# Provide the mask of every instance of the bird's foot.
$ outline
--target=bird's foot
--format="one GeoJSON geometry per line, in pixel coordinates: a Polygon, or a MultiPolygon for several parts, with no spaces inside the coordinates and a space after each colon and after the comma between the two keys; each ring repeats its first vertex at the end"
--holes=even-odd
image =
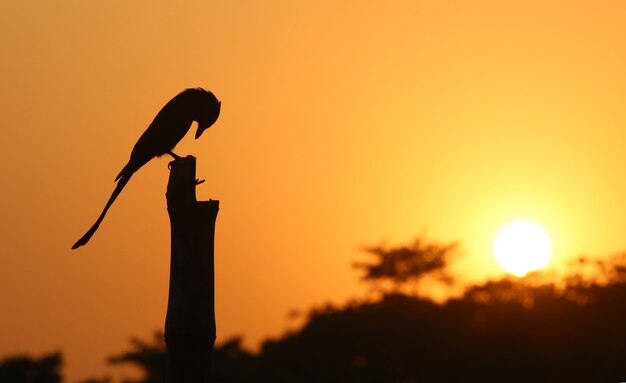
{"type": "Polygon", "coordinates": [[[184,158],[182,157],[177,155],[171,151],[168,151],[167,154],[168,154],[174,158],[174,160],[179,160],[184,158]]]}

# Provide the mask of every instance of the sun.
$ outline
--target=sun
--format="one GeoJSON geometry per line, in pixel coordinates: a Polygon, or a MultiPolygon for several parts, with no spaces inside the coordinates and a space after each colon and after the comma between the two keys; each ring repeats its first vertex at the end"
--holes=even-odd
{"type": "Polygon", "coordinates": [[[505,271],[520,277],[531,271],[544,268],[549,263],[552,253],[552,246],[551,241],[546,231],[541,227],[533,222],[525,221],[515,221],[502,228],[496,237],[494,244],[494,251],[496,260],[500,267],[505,271]]]}

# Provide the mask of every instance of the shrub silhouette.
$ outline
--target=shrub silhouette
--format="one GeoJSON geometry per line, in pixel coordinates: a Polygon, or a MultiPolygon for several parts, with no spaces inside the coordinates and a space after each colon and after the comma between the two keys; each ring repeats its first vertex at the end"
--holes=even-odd
{"type": "Polygon", "coordinates": [[[0,361],[0,383],[59,383],[63,380],[60,372],[63,362],[62,356],[60,352],[55,352],[36,358],[28,355],[20,355],[7,357],[0,361]]]}
{"type": "MultiPolygon", "coordinates": [[[[592,268],[597,277],[589,279],[583,268],[569,276],[563,286],[537,282],[536,275],[521,279],[504,278],[468,288],[463,296],[439,305],[427,299],[394,291],[385,293],[377,300],[356,300],[342,306],[328,305],[310,310],[304,325],[298,330],[264,342],[259,353],[255,355],[243,349],[238,337],[216,347],[214,357],[215,382],[352,382],[375,383],[472,381],[489,382],[557,382],[626,381],[626,327],[622,324],[626,313],[626,256],[620,255],[608,261],[593,261],[583,257],[577,261],[577,267],[592,268]]],[[[439,266],[414,269],[428,271],[410,274],[418,278],[430,272],[440,270],[439,266]]],[[[136,347],[137,352],[151,354],[150,347],[136,347]]],[[[377,274],[393,280],[394,274],[387,272],[377,274]]],[[[150,358],[124,358],[143,363],[150,358]]],[[[432,264],[445,265],[444,257],[432,264]]],[[[441,247],[450,251],[455,247],[441,247]]],[[[410,280],[403,277],[396,281],[410,280]]]]}

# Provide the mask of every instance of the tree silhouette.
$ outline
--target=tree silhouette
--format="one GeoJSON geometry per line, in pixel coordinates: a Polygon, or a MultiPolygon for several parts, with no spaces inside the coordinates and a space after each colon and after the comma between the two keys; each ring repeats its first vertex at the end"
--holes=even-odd
{"type": "Polygon", "coordinates": [[[508,299],[507,294],[500,294],[500,284],[494,283],[476,289],[496,293],[490,302],[476,302],[473,292],[440,306],[425,299],[399,294],[387,294],[380,301],[355,304],[341,308],[315,312],[300,331],[264,344],[259,359],[264,372],[257,381],[276,382],[430,382],[465,381],[498,382],[556,382],[624,381],[626,375],[626,344],[620,340],[626,338],[622,319],[626,313],[626,283],[615,284],[604,287],[590,286],[586,291],[596,297],[594,302],[583,305],[554,293],[553,289],[528,287],[534,304],[525,306],[524,300],[508,299]]]}
{"type": "MultiPolygon", "coordinates": [[[[243,349],[241,337],[218,343],[213,356],[213,376],[215,382],[268,382],[277,383],[350,382],[373,383],[478,381],[483,382],[626,382],[626,328],[623,324],[626,313],[626,253],[599,260],[581,256],[572,265],[572,272],[558,284],[536,273],[523,278],[503,278],[468,287],[463,296],[438,304],[426,298],[394,292],[385,293],[377,300],[354,300],[341,306],[328,305],[310,310],[303,326],[278,338],[264,341],[257,355],[243,349]]],[[[457,250],[454,245],[434,246],[419,242],[411,245],[386,248],[376,252],[379,262],[371,264],[372,275],[365,282],[382,278],[394,280],[393,270],[401,270],[398,283],[445,271],[449,253],[457,250]],[[428,265],[405,269],[392,267],[383,272],[382,260],[396,264],[407,259],[407,253],[422,257],[428,265]],[[429,252],[435,256],[421,256],[429,252]]],[[[152,383],[165,381],[165,352],[162,333],[157,331],[149,341],[132,338],[129,350],[108,359],[113,364],[130,363],[143,370],[143,378],[125,383],[152,383]]],[[[38,359],[24,356],[8,358],[0,362],[0,383],[35,383],[60,382],[61,355],[56,353],[38,359]]],[[[109,383],[106,378],[82,382],[109,383]]]]}
{"type": "Polygon", "coordinates": [[[107,376],[105,376],[101,378],[89,378],[76,383],[112,383],[111,378],[107,376]]]}
{"type": "Polygon", "coordinates": [[[166,358],[164,338],[162,332],[155,332],[150,341],[144,341],[135,337],[130,339],[131,348],[119,355],[112,356],[107,360],[112,364],[130,364],[136,366],[142,371],[143,375],[142,380],[125,380],[124,383],[166,383],[166,358]]]}
{"type": "Polygon", "coordinates": [[[213,366],[212,370],[213,374],[213,381],[221,383],[232,383],[255,382],[259,371],[257,359],[252,353],[244,349],[242,345],[242,338],[235,337],[221,344],[214,349],[213,360],[213,366]]]}
{"type": "MultiPolygon", "coordinates": [[[[626,342],[626,327],[622,324],[626,313],[626,256],[619,255],[600,261],[581,256],[575,263],[563,286],[543,280],[536,273],[523,278],[504,278],[469,287],[463,296],[439,305],[428,299],[394,292],[385,293],[378,300],[354,300],[342,306],[327,306],[311,309],[302,328],[264,342],[258,355],[243,349],[239,337],[223,343],[215,349],[213,373],[216,382],[264,382],[281,383],[346,382],[379,383],[468,381],[493,382],[555,382],[626,381],[626,342]]],[[[451,256],[457,249],[455,244],[439,245],[416,241],[408,246],[372,248],[377,261],[365,266],[367,282],[385,280],[402,283],[434,274],[443,274],[451,256]]],[[[153,348],[162,336],[157,334],[152,344],[134,340],[135,353],[118,360],[149,364],[154,351],[165,355],[161,347],[153,348]]]]}
{"type": "Polygon", "coordinates": [[[0,383],[59,383],[63,380],[60,371],[63,364],[62,356],[60,352],[54,352],[37,358],[26,355],[10,356],[0,361],[0,383]]]}
{"type": "MultiPolygon", "coordinates": [[[[167,358],[162,331],[155,331],[151,339],[147,341],[136,338],[130,338],[131,348],[121,354],[110,357],[108,361],[112,364],[130,364],[139,368],[142,372],[141,380],[125,380],[124,383],[161,383],[166,382],[166,362],[167,358]]],[[[230,382],[234,383],[243,382],[253,382],[256,370],[255,358],[252,353],[243,349],[240,338],[233,338],[221,344],[215,348],[212,356],[213,368],[213,382],[230,382]]]]}
{"type": "Polygon", "coordinates": [[[364,270],[362,279],[367,282],[377,283],[383,281],[390,282],[396,290],[405,283],[411,281],[416,282],[427,276],[434,276],[441,280],[448,282],[452,280],[447,273],[447,267],[458,250],[458,243],[441,244],[432,242],[427,242],[420,238],[416,238],[412,244],[392,247],[381,246],[383,245],[366,247],[366,252],[376,258],[371,262],[353,262],[353,267],[364,270]]]}

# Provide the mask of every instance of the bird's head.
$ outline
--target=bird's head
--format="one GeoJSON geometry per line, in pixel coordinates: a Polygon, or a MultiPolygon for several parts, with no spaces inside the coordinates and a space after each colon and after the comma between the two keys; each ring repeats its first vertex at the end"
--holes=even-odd
{"type": "Polygon", "coordinates": [[[198,127],[195,136],[196,140],[201,136],[203,132],[214,124],[219,117],[221,106],[221,102],[216,98],[214,94],[203,89],[197,88],[196,109],[196,117],[195,119],[198,123],[198,127]]]}

